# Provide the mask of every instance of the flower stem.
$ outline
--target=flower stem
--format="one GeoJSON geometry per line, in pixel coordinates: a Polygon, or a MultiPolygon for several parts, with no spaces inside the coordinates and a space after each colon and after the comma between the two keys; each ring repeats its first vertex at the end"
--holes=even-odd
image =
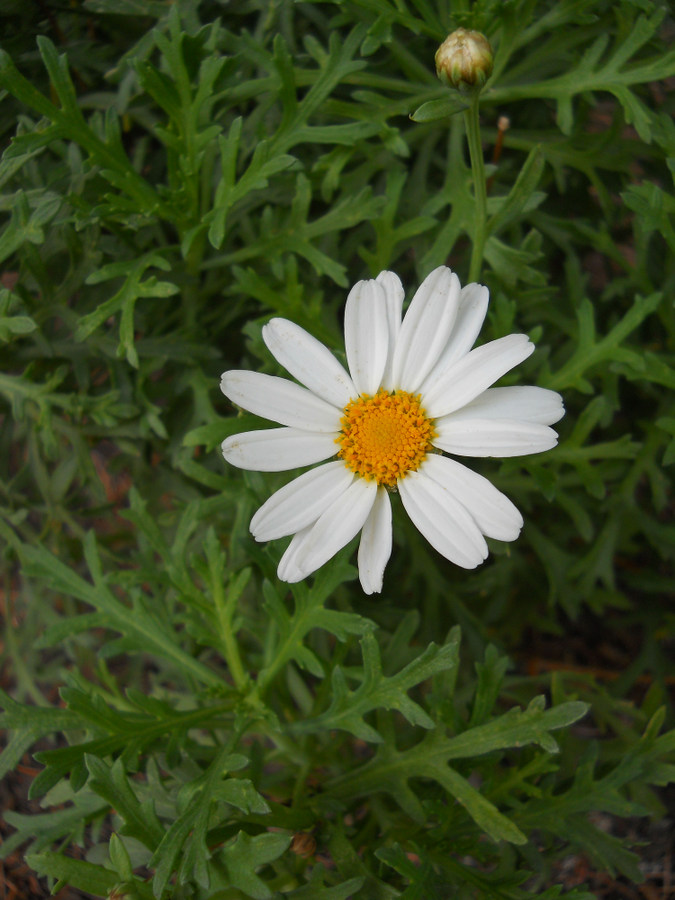
{"type": "Polygon", "coordinates": [[[479,278],[481,270],[485,243],[487,236],[487,201],[485,171],[482,146],[480,137],[479,114],[479,93],[475,92],[471,99],[471,105],[464,113],[474,187],[475,207],[473,240],[468,281],[473,282],[479,278]]]}

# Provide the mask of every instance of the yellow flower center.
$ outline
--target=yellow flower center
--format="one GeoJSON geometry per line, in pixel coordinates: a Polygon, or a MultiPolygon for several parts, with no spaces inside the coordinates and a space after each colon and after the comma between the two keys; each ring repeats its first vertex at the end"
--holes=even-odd
{"type": "Polygon", "coordinates": [[[341,434],[335,441],[341,446],[338,455],[353,472],[369,480],[376,480],[379,485],[392,486],[408,472],[417,470],[431,448],[431,441],[435,435],[432,420],[427,417],[421,405],[421,398],[404,391],[391,392],[382,389],[372,396],[365,394],[349,402],[344,409],[341,434]]]}

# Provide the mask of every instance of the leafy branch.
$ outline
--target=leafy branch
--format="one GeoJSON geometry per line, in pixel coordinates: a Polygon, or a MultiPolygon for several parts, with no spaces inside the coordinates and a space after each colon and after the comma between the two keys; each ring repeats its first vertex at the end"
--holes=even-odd
{"type": "MultiPolygon", "coordinates": [[[[627,122],[634,125],[641,139],[649,143],[652,133],[652,114],[631,90],[632,86],[670,77],[675,70],[675,48],[641,63],[627,64],[651,38],[663,20],[665,9],[657,9],[650,17],[640,16],[621,43],[613,47],[607,59],[601,62],[609,43],[609,35],[604,33],[597,37],[574,68],[568,68],[563,74],[547,79],[538,78],[530,83],[509,84],[510,77],[505,71],[494,87],[489,87],[481,94],[481,103],[501,106],[519,100],[533,98],[548,98],[556,101],[558,125],[564,134],[571,134],[574,121],[572,101],[579,94],[600,91],[611,92],[622,105],[627,122]]],[[[465,102],[451,94],[438,99],[429,100],[412,113],[413,120],[420,123],[432,121],[452,115],[465,108],[465,102]]],[[[551,41],[552,46],[548,53],[560,56],[559,42],[556,35],[551,41]]]]}
{"type": "Polygon", "coordinates": [[[128,196],[148,217],[157,214],[172,221],[172,211],[160,198],[154,189],[132,166],[121,143],[118,124],[112,109],[107,115],[104,139],[100,138],[87,123],[82,114],[64,55],[59,56],[52,42],[44,36],[37,36],[38,48],[61,106],[56,106],[40,93],[16,68],[6,51],[0,49],[0,85],[28,107],[47,119],[52,124],[15,138],[4,156],[9,159],[43,148],[60,139],[75,141],[88,152],[93,162],[100,167],[102,176],[128,196]]]}
{"type": "Polygon", "coordinates": [[[452,759],[472,758],[496,751],[538,743],[548,753],[556,752],[559,747],[549,732],[568,726],[583,716],[589,708],[584,703],[569,701],[546,711],[544,697],[537,697],[523,710],[515,708],[486,724],[473,727],[450,739],[439,729],[430,732],[418,743],[405,751],[399,751],[391,743],[381,744],[372,760],[353,771],[332,779],[326,787],[328,795],[342,800],[382,792],[390,795],[399,806],[417,822],[425,822],[426,816],[423,807],[409,783],[411,779],[432,779],[438,783],[465,808],[474,821],[495,840],[507,840],[513,843],[525,843],[527,839],[520,829],[506,817],[461,775],[447,764],[452,759]]]}
{"type": "Polygon", "coordinates": [[[585,373],[600,362],[611,361],[627,364],[638,373],[644,369],[644,360],[641,353],[621,346],[622,342],[658,307],[662,299],[662,293],[655,293],[645,297],[637,296],[634,303],[621,320],[601,340],[596,340],[596,331],[593,305],[587,298],[583,299],[577,310],[578,325],[577,336],[577,345],[573,354],[558,372],[545,374],[541,383],[548,388],[558,390],[573,387],[582,392],[588,394],[593,392],[592,386],[585,373]]]}
{"type": "Polygon", "coordinates": [[[365,722],[364,715],[375,709],[398,710],[412,724],[427,729],[434,728],[434,722],[421,706],[408,696],[409,690],[438,673],[456,668],[459,658],[459,630],[455,629],[442,648],[432,643],[425,651],[394,676],[384,677],[378,645],[374,635],[366,633],[361,640],[363,659],[363,675],[359,688],[350,692],[344,670],[339,665],[333,669],[331,683],[332,700],[329,709],[318,717],[305,719],[293,724],[290,730],[297,734],[316,733],[338,729],[346,730],[362,740],[380,743],[383,739],[376,729],[365,722]]]}

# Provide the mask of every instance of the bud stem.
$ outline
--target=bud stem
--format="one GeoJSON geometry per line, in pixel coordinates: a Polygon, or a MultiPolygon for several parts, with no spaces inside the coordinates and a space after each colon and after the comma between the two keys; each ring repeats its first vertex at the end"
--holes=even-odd
{"type": "Polygon", "coordinates": [[[487,201],[485,171],[482,146],[480,136],[479,113],[479,96],[477,91],[471,98],[469,107],[464,113],[467,137],[473,178],[475,205],[474,227],[470,265],[468,278],[469,282],[477,281],[480,275],[487,232],[487,201]]]}

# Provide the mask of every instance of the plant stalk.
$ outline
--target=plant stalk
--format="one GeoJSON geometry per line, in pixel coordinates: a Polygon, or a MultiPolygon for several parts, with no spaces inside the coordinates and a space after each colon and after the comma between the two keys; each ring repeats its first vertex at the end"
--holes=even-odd
{"type": "Polygon", "coordinates": [[[468,283],[477,281],[481,272],[485,242],[487,238],[487,200],[485,170],[482,146],[480,136],[479,113],[479,92],[472,95],[470,107],[464,113],[466,129],[474,187],[475,210],[473,238],[468,283]]]}
{"type": "Polygon", "coordinates": [[[242,663],[237,640],[232,629],[233,604],[225,597],[222,585],[214,580],[213,587],[213,596],[220,626],[223,656],[234,681],[236,688],[242,693],[249,687],[249,677],[242,663]]]}

